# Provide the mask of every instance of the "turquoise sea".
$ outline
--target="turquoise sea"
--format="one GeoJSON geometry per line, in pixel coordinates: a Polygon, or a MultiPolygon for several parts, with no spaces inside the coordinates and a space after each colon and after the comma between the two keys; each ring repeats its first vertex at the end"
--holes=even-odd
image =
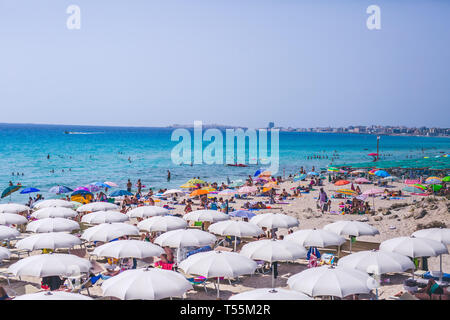
{"type": "MultiPolygon", "coordinates": [[[[157,188],[177,188],[191,178],[199,176],[203,179],[220,182],[245,177],[255,172],[262,165],[252,165],[244,168],[230,167],[223,165],[174,165],[171,160],[171,151],[178,142],[171,140],[172,128],[103,127],[50,125],[0,124],[0,191],[7,187],[9,181],[40,189],[45,198],[56,198],[57,195],[46,193],[54,185],[65,185],[74,188],[98,181],[114,181],[123,190],[129,177],[134,185],[139,177],[147,187],[157,188]],[[169,169],[173,176],[169,183],[166,178],[169,169]],[[75,134],[65,134],[66,130],[75,134]]],[[[376,152],[376,135],[350,134],[312,133],[280,132],[279,139],[280,168],[278,175],[293,173],[303,166],[309,169],[313,166],[319,168],[330,164],[333,154],[338,154],[333,163],[371,161],[367,153],[376,152]],[[328,159],[306,159],[314,155],[328,156],[328,159]]],[[[416,137],[382,136],[380,142],[380,153],[387,159],[405,159],[407,155],[415,157],[431,156],[450,151],[450,139],[437,137],[416,137]]],[[[22,195],[17,192],[12,194],[11,202],[25,202],[29,195],[22,195]]],[[[1,200],[0,203],[10,202],[10,196],[1,200]]]]}

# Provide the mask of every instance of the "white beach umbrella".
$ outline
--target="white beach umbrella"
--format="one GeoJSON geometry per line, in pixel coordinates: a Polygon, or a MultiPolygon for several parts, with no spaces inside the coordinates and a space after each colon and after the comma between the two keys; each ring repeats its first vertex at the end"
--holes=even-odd
{"type": "Polygon", "coordinates": [[[262,229],[258,226],[249,222],[234,220],[226,220],[228,221],[223,221],[215,223],[210,225],[208,229],[211,232],[220,235],[240,237],[252,237],[260,235],[264,233],[262,229]]]}
{"type": "Polygon", "coordinates": [[[0,204],[0,213],[20,213],[29,211],[30,209],[29,207],[24,205],[13,203],[9,203],[7,204],[0,204]]]}
{"type": "Polygon", "coordinates": [[[72,218],[77,216],[78,214],[76,211],[70,208],[62,207],[47,207],[34,211],[31,216],[37,219],[50,218],[72,218]]]}
{"type": "Polygon", "coordinates": [[[155,243],[163,247],[167,246],[172,248],[189,247],[200,247],[213,244],[217,240],[215,236],[207,232],[196,229],[178,229],[163,233],[154,240],[154,244],[155,243]]]}
{"type": "Polygon", "coordinates": [[[0,246],[0,261],[6,259],[8,259],[9,258],[11,254],[9,250],[6,248],[0,246]]]}
{"type": "Polygon", "coordinates": [[[290,241],[285,240],[265,239],[251,242],[244,245],[239,253],[251,259],[256,260],[261,260],[266,261],[271,263],[279,261],[293,261],[302,258],[306,257],[307,253],[306,249],[299,245],[290,241]]]}
{"type": "Polygon", "coordinates": [[[13,300],[93,300],[93,298],[84,295],[73,293],[62,291],[43,291],[41,292],[21,295],[14,298],[13,300]]]}
{"type": "Polygon", "coordinates": [[[430,228],[426,229],[423,229],[415,232],[410,236],[417,238],[424,238],[433,240],[438,241],[446,245],[450,245],[450,229],[448,228],[430,228]]]}
{"type": "Polygon", "coordinates": [[[303,230],[298,230],[284,237],[285,240],[292,241],[304,247],[315,247],[324,248],[330,246],[340,246],[345,242],[345,238],[342,237],[333,232],[321,229],[305,229],[303,230]]]}
{"type": "Polygon", "coordinates": [[[366,273],[358,270],[343,267],[325,266],[319,267],[307,269],[288,278],[287,284],[291,289],[299,291],[313,297],[320,296],[329,296],[343,298],[350,295],[357,294],[367,294],[373,289],[378,287],[377,281],[366,273]]]}
{"type": "Polygon", "coordinates": [[[140,230],[144,230],[150,232],[165,232],[178,229],[183,229],[188,226],[187,222],[183,219],[178,217],[170,216],[154,216],[156,217],[151,217],[142,221],[137,224],[137,226],[140,230]]]}
{"type": "MultiPolygon", "coordinates": [[[[427,257],[436,256],[444,254],[448,252],[447,246],[442,243],[441,242],[425,238],[403,237],[399,237],[383,241],[380,245],[380,250],[398,253],[412,258],[421,257],[427,257]]],[[[442,273],[442,263],[441,265],[441,275],[442,273]]],[[[414,277],[414,269],[413,271],[413,279],[414,277]]]]}
{"type": "Polygon", "coordinates": [[[58,199],[50,199],[48,200],[44,200],[36,202],[33,206],[33,209],[40,209],[48,207],[62,207],[74,209],[73,208],[74,205],[69,201],[58,199]]]}
{"type": "MultiPolygon", "coordinates": [[[[305,258],[307,254],[306,249],[295,243],[285,240],[278,240],[273,239],[269,240],[260,240],[248,243],[243,246],[239,253],[251,259],[256,260],[261,260],[269,262],[272,264],[275,262],[286,261],[292,261],[296,260],[300,258],[305,258]]],[[[274,269],[272,265],[272,288],[276,287],[275,286],[274,269]]]]}
{"type": "Polygon", "coordinates": [[[236,252],[236,246],[237,244],[236,237],[251,237],[258,236],[264,233],[262,229],[258,226],[249,222],[233,220],[226,220],[228,221],[223,221],[215,223],[209,226],[208,230],[212,233],[224,236],[234,236],[234,249],[236,252]]]}
{"type": "MultiPolygon", "coordinates": [[[[415,266],[411,259],[403,255],[394,252],[370,250],[371,251],[362,251],[348,255],[340,259],[339,260],[337,265],[340,266],[355,269],[372,274],[379,284],[380,275],[385,273],[398,272],[403,272],[407,270],[414,270],[415,266]]],[[[377,287],[376,292],[377,300],[378,298],[378,289],[377,287]]]]}
{"type": "Polygon", "coordinates": [[[124,222],[129,220],[129,217],[127,215],[117,211],[94,211],[96,212],[89,213],[83,216],[81,220],[81,222],[92,224],[110,223],[117,222],[124,222]]]}
{"type": "Polygon", "coordinates": [[[172,297],[179,297],[189,290],[193,289],[191,284],[186,280],[184,276],[179,273],[172,271],[155,268],[149,269],[138,269],[125,271],[103,282],[101,287],[104,296],[112,296],[124,300],[157,300],[172,297]]]}
{"type": "Polygon", "coordinates": [[[421,257],[426,257],[437,256],[441,254],[448,253],[447,247],[443,244],[437,241],[423,238],[403,237],[398,237],[381,242],[380,247],[380,251],[386,251],[395,252],[412,258],[421,257]]]}
{"type": "Polygon", "coordinates": [[[80,229],[79,224],[75,221],[63,218],[46,218],[37,220],[30,222],[27,226],[26,231],[39,233],[54,232],[71,231],[80,229]]]}
{"type": "Polygon", "coordinates": [[[81,240],[77,237],[73,235],[67,233],[61,232],[51,232],[49,233],[44,233],[32,235],[23,239],[18,241],[15,245],[16,248],[30,250],[30,251],[42,249],[51,249],[53,250],[59,248],[72,248],[73,246],[81,244],[81,240]]]}
{"type": "Polygon", "coordinates": [[[256,289],[244,292],[232,296],[227,300],[251,300],[255,301],[264,300],[314,300],[314,299],[302,293],[297,291],[280,288],[273,288],[275,289],[267,288],[259,288],[261,289],[256,289]]]}
{"type": "Polygon", "coordinates": [[[0,240],[9,239],[16,238],[14,237],[20,236],[20,232],[17,230],[13,228],[5,226],[0,225],[0,240]]]}
{"type": "Polygon", "coordinates": [[[206,278],[217,278],[217,297],[218,299],[220,294],[219,287],[219,277],[233,278],[245,274],[253,274],[257,266],[256,262],[240,254],[233,252],[210,251],[208,252],[203,252],[192,255],[180,263],[179,268],[185,272],[186,274],[202,276],[206,278]]]}
{"type": "Polygon", "coordinates": [[[270,229],[281,228],[289,228],[294,227],[300,225],[297,219],[293,217],[284,214],[278,213],[265,213],[263,214],[259,214],[252,218],[251,218],[249,222],[257,225],[263,227],[270,229]]]}
{"type": "Polygon", "coordinates": [[[139,231],[138,228],[130,224],[122,223],[103,223],[87,229],[86,229],[81,236],[82,239],[93,242],[93,241],[108,242],[114,239],[127,235],[139,235],[139,231]]]}
{"type": "MultiPolygon", "coordinates": [[[[364,222],[356,221],[345,221],[338,221],[327,225],[322,229],[336,233],[338,235],[347,235],[351,237],[374,235],[379,234],[379,231],[375,228],[364,222]]],[[[351,253],[352,242],[350,239],[350,251],[351,253]]]]}
{"type": "Polygon", "coordinates": [[[10,213],[0,213],[0,225],[8,225],[13,224],[18,225],[27,223],[28,221],[26,218],[18,214],[10,213]]]}
{"type": "Polygon", "coordinates": [[[91,254],[101,257],[111,257],[119,259],[122,258],[132,258],[143,259],[147,257],[159,256],[164,253],[164,250],[160,247],[152,243],[144,241],[136,240],[120,240],[107,243],[102,245],[96,248],[91,254]]]}
{"type": "Polygon", "coordinates": [[[216,210],[197,210],[188,213],[183,216],[183,219],[190,221],[212,222],[215,222],[222,221],[230,219],[229,215],[223,213],[216,210]]]}
{"type": "MultiPolygon", "coordinates": [[[[448,228],[431,228],[427,229],[424,229],[417,231],[412,234],[412,237],[419,238],[431,239],[432,240],[438,241],[445,245],[449,245],[450,243],[450,229],[448,228]]],[[[440,256],[440,280],[442,281],[443,274],[442,271],[442,253],[440,256]]]]}
{"type": "Polygon", "coordinates": [[[165,208],[156,206],[140,206],[127,212],[127,215],[131,218],[142,218],[156,216],[162,216],[168,214],[169,214],[169,210],[165,208]]]}
{"type": "Polygon", "coordinates": [[[120,207],[119,206],[113,203],[105,202],[93,202],[81,206],[77,208],[77,212],[90,212],[103,211],[116,210],[120,207]]]}
{"type": "Polygon", "coordinates": [[[178,196],[176,195],[183,196],[185,194],[182,190],[176,189],[170,189],[166,191],[163,194],[163,196],[178,196]]]}
{"type": "Polygon", "coordinates": [[[333,232],[338,235],[359,236],[374,235],[379,234],[379,231],[375,228],[366,223],[358,221],[338,221],[327,225],[322,229],[333,232]]]}
{"type": "Polygon", "coordinates": [[[71,276],[89,272],[91,265],[90,261],[71,254],[61,254],[54,253],[50,254],[44,254],[34,255],[24,258],[9,266],[8,271],[16,276],[32,276],[36,277],[59,276],[71,276]]]}
{"type": "Polygon", "coordinates": [[[368,251],[362,251],[348,255],[342,258],[340,258],[337,265],[340,266],[359,270],[365,272],[379,275],[382,274],[396,272],[403,272],[407,270],[414,269],[414,263],[406,256],[394,252],[370,250],[368,251]]]}

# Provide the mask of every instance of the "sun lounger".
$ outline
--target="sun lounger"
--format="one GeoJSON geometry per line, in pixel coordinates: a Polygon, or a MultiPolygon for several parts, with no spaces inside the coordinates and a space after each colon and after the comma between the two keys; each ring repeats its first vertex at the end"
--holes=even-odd
{"type": "Polygon", "coordinates": [[[202,285],[205,291],[205,293],[207,293],[206,284],[207,279],[204,277],[198,276],[200,277],[187,278],[187,279],[193,286],[197,286],[202,285]]]}

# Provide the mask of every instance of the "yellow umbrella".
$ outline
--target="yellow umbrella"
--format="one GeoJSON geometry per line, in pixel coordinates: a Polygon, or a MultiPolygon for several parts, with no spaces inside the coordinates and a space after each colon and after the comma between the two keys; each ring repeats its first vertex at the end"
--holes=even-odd
{"type": "Polygon", "coordinates": [[[195,188],[198,186],[189,183],[185,183],[187,184],[183,184],[182,186],[179,187],[184,188],[195,188]]]}
{"type": "Polygon", "coordinates": [[[267,188],[272,188],[277,186],[277,183],[273,181],[267,183],[262,187],[267,188]]]}
{"type": "Polygon", "coordinates": [[[269,187],[264,187],[262,191],[262,192],[266,192],[274,188],[271,186],[269,187]]]}
{"type": "Polygon", "coordinates": [[[216,189],[212,187],[208,186],[209,187],[205,187],[198,190],[204,190],[209,192],[214,191],[216,191],[216,189]]]}
{"type": "Polygon", "coordinates": [[[186,182],[189,184],[202,184],[206,183],[206,182],[200,179],[191,179],[186,182]]]}

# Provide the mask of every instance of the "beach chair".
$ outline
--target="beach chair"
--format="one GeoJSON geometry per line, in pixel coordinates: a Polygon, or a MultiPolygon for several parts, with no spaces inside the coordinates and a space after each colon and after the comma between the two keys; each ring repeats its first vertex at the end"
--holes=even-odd
{"type": "Polygon", "coordinates": [[[207,293],[206,284],[207,279],[204,277],[198,276],[200,277],[187,278],[188,281],[194,286],[203,286],[205,293],[207,293]]]}

